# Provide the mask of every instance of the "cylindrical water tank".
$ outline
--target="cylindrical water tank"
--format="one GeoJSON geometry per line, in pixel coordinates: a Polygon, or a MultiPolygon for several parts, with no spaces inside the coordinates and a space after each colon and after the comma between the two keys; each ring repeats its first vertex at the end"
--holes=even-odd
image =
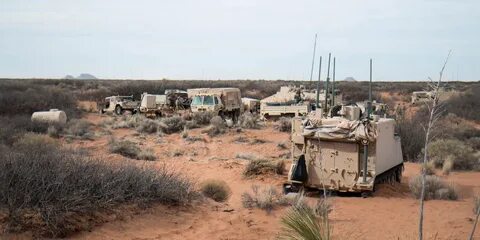
{"type": "Polygon", "coordinates": [[[57,109],[50,109],[50,111],[43,111],[35,112],[33,113],[31,118],[32,122],[37,122],[53,124],[59,124],[63,125],[66,124],[67,118],[65,112],[57,109]]]}

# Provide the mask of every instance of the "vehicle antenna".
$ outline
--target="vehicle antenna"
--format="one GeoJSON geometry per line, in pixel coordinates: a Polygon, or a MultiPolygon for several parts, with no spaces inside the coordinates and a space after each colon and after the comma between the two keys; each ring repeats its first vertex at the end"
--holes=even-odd
{"type": "Polygon", "coordinates": [[[315,34],[314,47],[313,51],[313,55],[311,67],[311,72],[310,77],[309,88],[311,88],[312,81],[313,77],[314,65],[315,56],[316,52],[317,36],[317,34],[315,34]]]}
{"type": "Polygon", "coordinates": [[[319,63],[319,70],[317,86],[316,93],[316,108],[317,110],[320,106],[319,102],[319,98],[321,82],[321,74],[322,60],[322,56],[320,56],[319,63]]]}
{"type": "Polygon", "coordinates": [[[328,97],[329,93],[328,92],[329,86],[328,86],[330,78],[330,69],[331,53],[329,53],[328,62],[327,72],[327,76],[325,84],[325,103],[324,110],[325,118],[328,114],[328,97]]]}

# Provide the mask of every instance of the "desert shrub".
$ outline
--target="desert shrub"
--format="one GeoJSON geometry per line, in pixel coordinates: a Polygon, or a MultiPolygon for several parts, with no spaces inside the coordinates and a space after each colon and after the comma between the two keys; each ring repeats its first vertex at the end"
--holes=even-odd
{"type": "Polygon", "coordinates": [[[162,119],[159,125],[159,130],[164,133],[169,134],[175,133],[179,132],[183,130],[185,126],[185,120],[178,116],[171,116],[173,117],[169,117],[162,119]]]}
{"type": "MultiPolygon", "coordinates": [[[[452,184],[447,184],[440,179],[439,177],[435,176],[431,176],[427,175],[425,181],[425,200],[437,199],[446,200],[456,200],[458,197],[456,190],[452,184]]],[[[419,200],[421,196],[422,184],[422,180],[421,175],[415,177],[410,181],[409,186],[412,193],[419,200]]]]}
{"type": "Polygon", "coordinates": [[[75,138],[86,139],[93,139],[94,135],[91,128],[93,124],[86,120],[80,119],[74,119],[70,121],[69,121],[67,125],[64,129],[63,131],[65,135],[66,136],[75,138]]]}
{"type": "Polygon", "coordinates": [[[193,129],[198,128],[201,126],[198,124],[193,120],[189,120],[185,122],[185,127],[188,129],[193,129]]]}
{"type": "Polygon", "coordinates": [[[240,127],[248,129],[258,129],[261,127],[259,123],[259,117],[257,114],[253,114],[249,112],[246,112],[242,114],[239,119],[239,123],[240,127]]]}
{"type": "Polygon", "coordinates": [[[190,142],[194,142],[201,141],[205,142],[206,141],[203,137],[199,136],[187,136],[185,139],[185,141],[190,142]]]}
{"type": "Polygon", "coordinates": [[[316,215],[315,209],[305,204],[298,205],[294,205],[287,211],[286,215],[282,217],[281,222],[283,226],[280,235],[280,239],[293,239],[316,240],[327,240],[331,239],[331,228],[329,224],[328,215],[322,216],[316,215]]]}
{"type": "Polygon", "coordinates": [[[229,197],[231,193],[231,191],[229,187],[225,181],[219,180],[210,179],[203,182],[200,187],[201,192],[207,197],[211,198],[212,199],[217,202],[222,202],[226,201],[229,197]]]}
{"type": "Polygon", "coordinates": [[[216,116],[211,119],[209,127],[203,131],[206,133],[211,137],[219,135],[225,133],[227,127],[225,122],[221,117],[217,116],[216,116]]]}
{"type": "Polygon", "coordinates": [[[64,237],[70,232],[82,230],[93,226],[102,220],[98,215],[99,211],[110,211],[121,204],[130,204],[139,203],[143,205],[155,202],[167,204],[183,204],[188,202],[193,193],[193,185],[188,179],[165,168],[158,169],[150,167],[142,167],[126,162],[109,162],[91,158],[75,151],[61,148],[53,139],[44,136],[34,135],[28,135],[18,141],[10,148],[0,148],[0,210],[8,214],[4,220],[7,225],[7,230],[16,232],[31,231],[37,236],[50,237],[64,237]]]}
{"type": "Polygon", "coordinates": [[[267,142],[266,140],[255,138],[253,138],[250,142],[250,144],[254,145],[257,144],[263,144],[267,142]]]}
{"type": "Polygon", "coordinates": [[[249,141],[249,139],[247,137],[243,136],[239,136],[237,137],[232,141],[235,143],[248,143],[249,141]]]}
{"type": "Polygon", "coordinates": [[[466,170],[479,169],[479,160],[475,156],[475,151],[471,147],[467,145],[463,142],[459,140],[453,139],[440,139],[429,143],[428,152],[431,161],[438,167],[442,167],[448,157],[453,163],[453,169],[466,170]]]}
{"type": "Polygon", "coordinates": [[[469,139],[465,142],[469,145],[474,149],[478,151],[480,151],[480,137],[474,137],[469,139]]]}
{"type": "Polygon", "coordinates": [[[109,143],[109,151],[112,153],[116,153],[128,158],[136,159],[141,160],[155,160],[156,158],[153,152],[154,151],[148,148],[142,149],[140,149],[136,144],[136,143],[126,140],[116,140],[112,138],[109,143]]]}
{"type": "Polygon", "coordinates": [[[191,116],[192,120],[197,124],[203,126],[210,124],[210,122],[215,115],[213,112],[194,112],[191,116]]]}
{"type": "Polygon", "coordinates": [[[138,122],[136,129],[136,131],[140,132],[141,133],[156,133],[158,129],[158,122],[154,120],[146,118],[145,117],[142,121],[138,122]]]}
{"type": "Polygon", "coordinates": [[[290,132],[292,127],[291,118],[283,117],[282,117],[276,122],[275,127],[276,130],[283,132],[290,132]]]}
{"type": "Polygon", "coordinates": [[[148,119],[142,115],[138,114],[133,114],[135,115],[122,115],[119,119],[115,118],[117,121],[114,122],[112,126],[112,128],[116,129],[119,128],[136,128],[143,123],[151,119],[148,119]]]}
{"type": "Polygon", "coordinates": [[[396,114],[396,131],[401,138],[401,146],[402,150],[403,158],[408,161],[415,161],[421,152],[424,147],[425,141],[425,132],[421,124],[425,124],[427,120],[425,112],[418,113],[410,119],[405,116],[405,108],[398,108],[396,114]]]}
{"type": "Polygon", "coordinates": [[[453,113],[460,117],[467,119],[478,121],[480,120],[480,112],[477,110],[480,109],[480,84],[477,83],[471,87],[466,91],[456,96],[451,97],[450,99],[446,100],[446,112],[453,113]]]}
{"type": "Polygon", "coordinates": [[[448,113],[447,115],[442,118],[438,122],[434,132],[434,135],[440,138],[449,138],[458,139],[464,141],[475,137],[480,136],[480,129],[478,129],[470,122],[464,119],[459,117],[452,113],[448,113]]]}
{"type": "Polygon", "coordinates": [[[279,161],[275,162],[263,159],[254,159],[249,161],[243,172],[243,176],[247,177],[269,173],[283,174],[283,173],[285,166],[285,162],[283,161],[279,161]]]}
{"type": "Polygon", "coordinates": [[[424,167],[426,171],[426,174],[429,175],[435,175],[435,171],[437,169],[435,169],[436,167],[433,161],[428,161],[425,165],[424,167]]]}
{"type": "Polygon", "coordinates": [[[453,156],[448,156],[444,162],[442,168],[442,173],[445,175],[449,175],[453,168],[454,160],[453,161],[453,156]]]}
{"type": "Polygon", "coordinates": [[[188,135],[189,137],[188,131],[186,127],[184,127],[184,128],[180,135],[182,135],[180,136],[184,139],[188,138],[188,135]]]}
{"type": "Polygon", "coordinates": [[[273,210],[277,206],[287,205],[291,203],[280,193],[278,193],[276,189],[272,186],[261,189],[256,185],[252,186],[251,192],[244,192],[241,196],[242,205],[246,208],[259,208],[265,210],[269,212],[273,210]]]}

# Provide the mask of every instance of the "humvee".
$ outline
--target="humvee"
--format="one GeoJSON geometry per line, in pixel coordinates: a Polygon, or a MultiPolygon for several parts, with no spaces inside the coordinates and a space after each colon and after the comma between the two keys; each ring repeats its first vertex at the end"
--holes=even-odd
{"type": "Polygon", "coordinates": [[[100,108],[101,113],[114,113],[118,115],[122,115],[125,111],[130,111],[135,114],[139,105],[139,101],[134,101],[133,96],[114,96],[106,97],[100,108]]]}

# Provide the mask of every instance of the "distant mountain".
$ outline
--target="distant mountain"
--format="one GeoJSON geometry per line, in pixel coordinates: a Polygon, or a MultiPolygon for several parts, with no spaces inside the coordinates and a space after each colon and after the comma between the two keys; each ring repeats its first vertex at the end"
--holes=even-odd
{"type": "Polygon", "coordinates": [[[80,74],[78,77],[74,77],[71,75],[67,75],[63,78],[66,79],[71,79],[88,80],[92,80],[97,79],[96,77],[90,74],[86,73],[84,73],[80,74]]]}
{"type": "Polygon", "coordinates": [[[345,81],[352,82],[356,82],[356,79],[352,77],[347,77],[343,80],[345,81]]]}

